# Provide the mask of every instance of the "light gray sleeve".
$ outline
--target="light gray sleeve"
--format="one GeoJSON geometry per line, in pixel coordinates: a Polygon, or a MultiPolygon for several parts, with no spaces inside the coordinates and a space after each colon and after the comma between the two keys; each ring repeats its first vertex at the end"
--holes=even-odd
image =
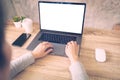
{"type": "Polygon", "coordinates": [[[83,66],[80,62],[74,62],[76,63],[72,63],[69,68],[70,71],[72,76],[72,80],[89,80],[88,76],[83,66]]]}
{"type": "Polygon", "coordinates": [[[20,72],[26,68],[26,67],[35,62],[35,60],[32,54],[33,53],[25,53],[27,54],[23,55],[16,59],[12,61],[11,60],[10,73],[10,79],[12,79],[14,77],[20,72]]]}

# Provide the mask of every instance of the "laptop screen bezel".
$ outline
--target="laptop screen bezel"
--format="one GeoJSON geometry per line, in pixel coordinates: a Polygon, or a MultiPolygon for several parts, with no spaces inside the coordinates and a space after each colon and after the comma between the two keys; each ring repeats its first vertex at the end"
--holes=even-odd
{"type": "Polygon", "coordinates": [[[68,34],[79,35],[83,34],[83,30],[85,17],[86,7],[86,3],[82,3],[68,2],[61,2],[47,1],[38,1],[38,8],[39,10],[38,9],[39,13],[39,20],[40,30],[42,31],[43,30],[47,31],[51,31],[53,30],[49,30],[41,29],[41,23],[40,10],[40,4],[39,3],[49,3],[62,4],[71,4],[80,5],[84,5],[85,6],[84,11],[83,18],[82,29],[81,34],[79,33],[72,33],[68,32],[56,31],[52,31],[55,32],[65,33],[68,34]]]}

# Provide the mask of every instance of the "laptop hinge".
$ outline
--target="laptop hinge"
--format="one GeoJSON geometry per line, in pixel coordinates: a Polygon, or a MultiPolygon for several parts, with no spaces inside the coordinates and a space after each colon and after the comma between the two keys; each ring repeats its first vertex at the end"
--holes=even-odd
{"type": "Polygon", "coordinates": [[[72,33],[68,32],[56,31],[49,30],[41,29],[41,32],[44,33],[44,32],[47,33],[55,33],[60,34],[58,33],[63,34],[75,35],[79,36],[83,34],[72,33]]]}

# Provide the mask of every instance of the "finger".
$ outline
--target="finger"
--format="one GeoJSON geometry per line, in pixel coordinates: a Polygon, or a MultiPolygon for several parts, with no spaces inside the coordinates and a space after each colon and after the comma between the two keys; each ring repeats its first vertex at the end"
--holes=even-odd
{"type": "Polygon", "coordinates": [[[47,54],[53,51],[53,49],[50,49],[46,51],[45,54],[47,54]]]}
{"type": "Polygon", "coordinates": [[[35,49],[40,48],[41,43],[39,43],[35,49]]]}
{"type": "Polygon", "coordinates": [[[77,42],[75,41],[74,42],[77,46],[77,42]]]}
{"type": "Polygon", "coordinates": [[[68,47],[68,46],[67,44],[65,47],[65,51],[68,47]]]}
{"type": "Polygon", "coordinates": [[[71,41],[71,43],[74,43],[74,41],[71,41]]]}
{"type": "Polygon", "coordinates": [[[49,45],[54,46],[52,44],[48,42],[47,45],[49,45]]]}
{"type": "Polygon", "coordinates": [[[71,42],[67,42],[67,46],[69,43],[71,42]]]}
{"type": "Polygon", "coordinates": [[[49,43],[44,46],[46,47],[52,47],[54,46],[50,43],[49,43]]]}
{"type": "Polygon", "coordinates": [[[72,44],[68,45],[67,48],[66,46],[67,50],[71,50],[72,48],[72,44]]]}
{"type": "Polygon", "coordinates": [[[66,45],[65,49],[65,53],[68,57],[68,46],[66,45]]]}
{"type": "Polygon", "coordinates": [[[72,43],[71,41],[72,45],[77,46],[78,45],[76,41],[72,41],[72,43]]]}
{"type": "Polygon", "coordinates": [[[73,45],[74,47],[75,43],[74,41],[73,41],[71,41],[71,45],[73,45]]]}
{"type": "Polygon", "coordinates": [[[78,45],[76,41],[74,41],[73,45],[76,47],[78,47],[78,45]]]}
{"type": "Polygon", "coordinates": [[[68,43],[65,45],[65,48],[68,44],[68,43]]]}
{"type": "Polygon", "coordinates": [[[80,48],[80,45],[77,45],[78,49],[80,48]]]}
{"type": "Polygon", "coordinates": [[[71,45],[73,42],[74,41],[70,41],[71,45]]]}
{"type": "Polygon", "coordinates": [[[67,43],[69,44],[67,45],[71,45],[71,41],[67,43]]]}
{"type": "Polygon", "coordinates": [[[45,41],[43,42],[41,43],[43,44],[48,44],[50,42],[45,41]]]}

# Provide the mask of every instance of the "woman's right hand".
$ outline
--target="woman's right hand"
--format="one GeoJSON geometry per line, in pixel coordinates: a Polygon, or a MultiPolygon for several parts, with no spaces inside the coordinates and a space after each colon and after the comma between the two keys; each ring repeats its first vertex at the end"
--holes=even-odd
{"type": "Polygon", "coordinates": [[[77,41],[71,41],[69,42],[68,42],[65,48],[65,52],[72,64],[73,63],[75,62],[78,61],[78,58],[79,46],[76,42],[77,41]]]}

